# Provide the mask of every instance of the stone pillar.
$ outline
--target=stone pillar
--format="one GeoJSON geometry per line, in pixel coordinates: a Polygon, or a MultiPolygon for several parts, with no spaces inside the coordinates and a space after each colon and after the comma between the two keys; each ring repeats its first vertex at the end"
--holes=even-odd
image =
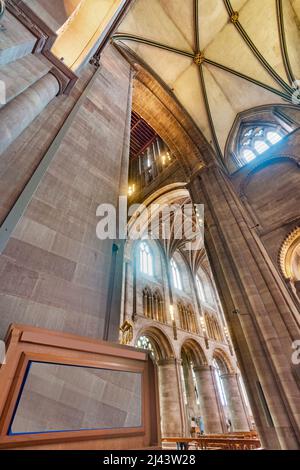
{"type": "Polygon", "coordinates": [[[205,434],[217,434],[223,432],[220,413],[218,402],[217,392],[215,386],[212,374],[213,372],[210,366],[202,366],[198,367],[195,367],[194,370],[198,387],[201,415],[203,419],[204,423],[204,428],[205,434]]]}
{"type": "Polygon", "coordinates": [[[242,398],[240,392],[238,384],[238,375],[234,373],[229,373],[221,376],[227,401],[230,417],[232,425],[232,431],[237,432],[245,432],[250,430],[242,398]]]}
{"type": "Polygon", "coordinates": [[[189,412],[189,420],[188,424],[190,427],[190,418],[193,417],[197,417],[199,413],[198,406],[196,400],[195,390],[195,386],[192,374],[191,367],[187,362],[184,367],[184,374],[186,387],[188,406],[187,405],[189,412]]]}
{"type": "Polygon", "coordinates": [[[205,240],[207,251],[221,297],[228,325],[245,381],[252,410],[263,447],[271,449],[298,449],[300,445],[300,414],[299,389],[292,371],[291,351],[293,342],[300,337],[299,313],[293,300],[266,251],[247,213],[234,189],[229,177],[215,162],[200,171],[192,178],[189,186],[193,202],[205,205],[205,240]]]}
{"type": "Polygon", "coordinates": [[[166,360],[162,360],[158,362],[159,391],[160,399],[162,437],[180,437],[184,435],[185,431],[185,416],[181,383],[181,378],[179,368],[181,363],[175,359],[168,359],[166,360]]]}
{"type": "Polygon", "coordinates": [[[9,146],[32,122],[52,100],[60,91],[60,85],[57,78],[52,73],[48,73],[3,107],[0,111],[0,156],[9,146]]]}

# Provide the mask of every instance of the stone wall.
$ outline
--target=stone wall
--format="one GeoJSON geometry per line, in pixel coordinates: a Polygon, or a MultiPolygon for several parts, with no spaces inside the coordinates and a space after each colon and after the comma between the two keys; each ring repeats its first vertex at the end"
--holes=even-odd
{"type": "Polygon", "coordinates": [[[300,180],[300,129],[285,137],[282,142],[276,145],[259,158],[242,168],[232,177],[232,181],[253,222],[264,244],[276,267],[279,268],[278,257],[281,246],[287,236],[300,223],[300,198],[299,194],[300,180]]]}
{"type": "MultiPolygon", "coordinates": [[[[122,152],[129,137],[126,126],[130,101],[131,73],[129,65],[110,45],[102,55],[100,68],[97,74],[64,136],[55,156],[0,259],[0,302],[1,306],[0,337],[4,337],[9,324],[19,322],[98,338],[102,338],[112,255],[112,241],[99,241],[96,236],[96,207],[102,203],[117,204],[120,184],[127,167],[121,160],[129,157],[122,152]]],[[[56,97],[40,115],[7,150],[2,157],[0,178],[6,185],[3,189],[5,216],[12,206],[32,172],[63,125],[70,110],[80,97],[92,71],[89,67],[70,97],[56,97]]]]}

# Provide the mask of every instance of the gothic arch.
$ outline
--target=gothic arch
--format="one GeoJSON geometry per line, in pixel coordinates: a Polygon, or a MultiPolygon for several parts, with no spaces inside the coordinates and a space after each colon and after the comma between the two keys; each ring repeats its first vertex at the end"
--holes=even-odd
{"type": "Polygon", "coordinates": [[[139,332],[137,336],[137,341],[140,337],[144,336],[148,337],[152,344],[155,350],[157,356],[157,360],[164,360],[174,358],[175,356],[174,350],[170,340],[166,334],[159,328],[150,326],[148,327],[142,328],[139,332]]]}
{"type": "Polygon", "coordinates": [[[223,336],[221,328],[220,323],[217,317],[214,313],[210,313],[206,311],[204,315],[207,331],[209,338],[213,340],[218,342],[222,342],[223,340],[223,336]]]}
{"type": "Polygon", "coordinates": [[[296,167],[299,167],[299,162],[296,156],[288,155],[277,155],[279,154],[269,157],[267,161],[262,161],[261,159],[257,159],[253,161],[251,169],[243,179],[239,189],[239,193],[240,197],[246,197],[247,188],[252,179],[260,170],[265,169],[267,165],[272,165],[278,163],[290,163],[295,164],[296,167]]]}
{"type": "Polygon", "coordinates": [[[145,286],[143,290],[143,313],[145,317],[149,319],[153,319],[153,309],[152,296],[152,292],[149,286],[145,286]]]}
{"type": "Polygon", "coordinates": [[[209,364],[208,363],[207,358],[201,345],[196,341],[192,338],[190,338],[185,340],[181,346],[181,357],[183,353],[189,356],[193,362],[194,367],[198,367],[209,364]]]}
{"type": "Polygon", "coordinates": [[[220,348],[216,348],[214,351],[213,355],[213,359],[217,360],[220,366],[221,371],[225,374],[228,373],[233,373],[234,371],[231,361],[228,356],[227,353],[220,348]]]}
{"type": "Polygon", "coordinates": [[[229,133],[225,147],[225,162],[227,167],[231,173],[239,169],[241,166],[237,155],[238,151],[238,138],[242,129],[250,125],[256,126],[268,124],[279,127],[287,134],[296,129],[299,126],[287,119],[289,110],[300,110],[295,106],[293,105],[278,104],[274,105],[264,105],[249,109],[237,114],[231,129],[229,133]]]}
{"type": "Polygon", "coordinates": [[[162,323],[166,323],[166,318],[165,303],[164,298],[159,288],[156,288],[153,293],[153,316],[155,320],[160,322],[162,323]]]}
{"type": "Polygon", "coordinates": [[[202,133],[174,96],[165,87],[152,71],[148,70],[147,65],[137,58],[134,53],[124,46],[122,48],[134,63],[138,72],[135,78],[134,92],[133,97],[133,110],[139,114],[155,131],[167,145],[172,153],[181,163],[187,176],[204,166],[204,159],[209,159],[214,158],[211,148],[202,133]]]}
{"type": "Polygon", "coordinates": [[[292,259],[295,251],[300,244],[300,226],[298,226],[287,236],[281,246],[278,259],[281,271],[284,277],[289,280],[295,281],[299,281],[300,279],[296,278],[293,270],[292,263],[292,259]]]}

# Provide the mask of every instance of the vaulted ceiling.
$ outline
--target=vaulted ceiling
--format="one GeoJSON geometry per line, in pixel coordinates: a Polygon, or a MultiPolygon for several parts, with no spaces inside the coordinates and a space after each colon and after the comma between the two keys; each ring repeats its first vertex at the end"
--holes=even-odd
{"type": "Polygon", "coordinates": [[[263,105],[286,104],[293,107],[292,96],[295,92],[293,82],[300,79],[300,0],[139,0],[135,0],[131,8],[119,27],[113,39],[118,46],[128,48],[150,68],[165,84],[180,102],[218,153],[223,155],[229,133],[238,114],[246,110],[263,105]]]}

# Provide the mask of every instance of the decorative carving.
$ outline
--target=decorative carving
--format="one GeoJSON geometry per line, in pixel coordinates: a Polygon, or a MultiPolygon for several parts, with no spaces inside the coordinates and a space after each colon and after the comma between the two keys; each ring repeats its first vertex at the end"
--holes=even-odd
{"type": "Polygon", "coordinates": [[[89,63],[95,67],[95,68],[99,68],[100,66],[100,60],[101,58],[100,53],[99,55],[95,55],[90,59],[89,63]]]}
{"type": "Polygon", "coordinates": [[[286,238],[282,244],[279,254],[279,262],[280,268],[286,280],[291,280],[293,276],[291,269],[290,261],[291,256],[296,243],[300,240],[300,228],[299,226],[293,230],[286,238]]]}
{"type": "Polygon", "coordinates": [[[196,65],[200,65],[205,61],[205,57],[203,52],[199,51],[194,57],[194,62],[196,65]]]}
{"type": "Polygon", "coordinates": [[[235,11],[236,12],[233,12],[230,18],[231,22],[234,24],[238,23],[239,19],[239,12],[235,11]]]}
{"type": "Polygon", "coordinates": [[[121,343],[123,345],[128,345],[132,342],[133,338],[133,326],[130,322],[126,320],[121,327],[120,330],[122,334],[121,343]]]}

